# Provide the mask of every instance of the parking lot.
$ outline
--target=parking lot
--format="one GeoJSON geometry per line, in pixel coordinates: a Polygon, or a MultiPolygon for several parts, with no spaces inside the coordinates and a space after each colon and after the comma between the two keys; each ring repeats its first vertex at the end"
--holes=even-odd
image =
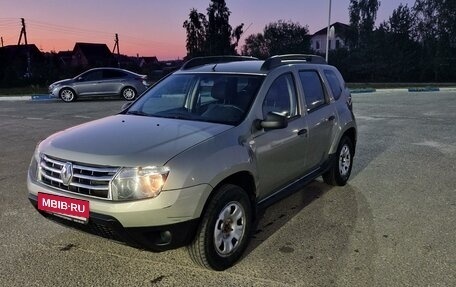
{"type": "Polygon", "coordinates": [[[243,259],[233,267],[221,273],[197,268],[190,260],[184,248],[161,253],[153,253],[136,249],[60,226],[41,217],[28,202],[26,186],[26,171],[36,143],[52,133],[72,126],[118,112],[124,102],[117,100],[88,100],[68,104],[58,101],[0,101],[0,156],[1,160],[0,175],[0,286],[291,286],[456,286],[456,91],[410,93],[403,91],[382,91],[374,93],[353,95],[359,133],[352,177],[346,187],[330,187],[318,180],[298,192],[268,208],[263,215],[243,259]]]}

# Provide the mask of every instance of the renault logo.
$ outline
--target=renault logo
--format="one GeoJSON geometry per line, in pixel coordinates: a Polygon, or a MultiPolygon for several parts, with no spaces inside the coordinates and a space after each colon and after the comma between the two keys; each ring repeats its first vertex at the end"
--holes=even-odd
{"type": "Polygon", "coordinates": [[[60,172],[60,176],[63,184],[66,186],[68,186],[73,176],[73,167],[71,162],[66,162],[64,166],[62,168],[60,172]]]}

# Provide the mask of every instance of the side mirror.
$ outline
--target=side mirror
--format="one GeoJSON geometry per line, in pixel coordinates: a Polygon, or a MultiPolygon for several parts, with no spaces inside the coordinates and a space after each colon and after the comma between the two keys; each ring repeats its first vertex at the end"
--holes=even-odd
{"type": "Polygon", "coordinates": [[[75,80],[79,81],[83,81],[85,79],[81,76],[80,76],[75,80]]]}
{"type": "Polygon", "coordinates": [[[277,113],[271,112],[269,112],[264,120],[256,120],[254,124],[255,126],[258,130],[263,129],[279,129],[286,128],[288,125],[288,121],[286,117],[277,113]]]}
{"type": "Polygon", "coordinates": [[[127,109],[131,106],[133,102],[126,102],[128,103],[124,103],[121,107],[121,111],[123,111],[127,109]]]}

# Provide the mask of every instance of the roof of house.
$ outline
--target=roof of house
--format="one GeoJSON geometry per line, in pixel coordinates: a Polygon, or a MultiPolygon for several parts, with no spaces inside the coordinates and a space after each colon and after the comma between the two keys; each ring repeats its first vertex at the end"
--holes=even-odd
{"type": "Polygon", "coordinates": [[[90,62],[94,62],[98,61],[102,59],[111,59],[114,57],[113,56],[106,44],[92,43],[83,43],[79,42],[74,45],[73,53],[79,51],[84,54],[84,55],[87,59],[90,62]]]}
{"type": "Polygon", "coordinates": [[[0,55],[4,56],[9,59],[14,59],[17,57],[21,57],[27,55],[27,53],[30,53],[30,56],[34,58],[43,58],[43,53],[39,50],[35,44],[29,44],[27,45],[10,45],[2,47],[0,47],[0,55]]]}
{"type": "MultiPolygon", "coordinates": [[[[339,22],[335,22],[329,27],[334,27],[336,36],[337,35],[345,35],[346,33],[350,28],[350,26],[346,24],[339,22]]],[[[326,35],[327,31],[327,27],[324,28],[314,33],[312,36],[322,35],[326,35]]]]}

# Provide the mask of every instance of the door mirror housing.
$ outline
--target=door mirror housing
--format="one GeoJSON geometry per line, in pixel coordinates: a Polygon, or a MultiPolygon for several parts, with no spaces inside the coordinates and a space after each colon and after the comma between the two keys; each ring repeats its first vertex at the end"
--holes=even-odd
{"type": "Polygon", "coordinates": [[[282,129],[287,127],[288,125],[288,121],[286,116],[277,113],[271,112],[269,112],[264,120],[256,120],[254,124],[255,126],[258,130],[263,129],[282,129]]]}

